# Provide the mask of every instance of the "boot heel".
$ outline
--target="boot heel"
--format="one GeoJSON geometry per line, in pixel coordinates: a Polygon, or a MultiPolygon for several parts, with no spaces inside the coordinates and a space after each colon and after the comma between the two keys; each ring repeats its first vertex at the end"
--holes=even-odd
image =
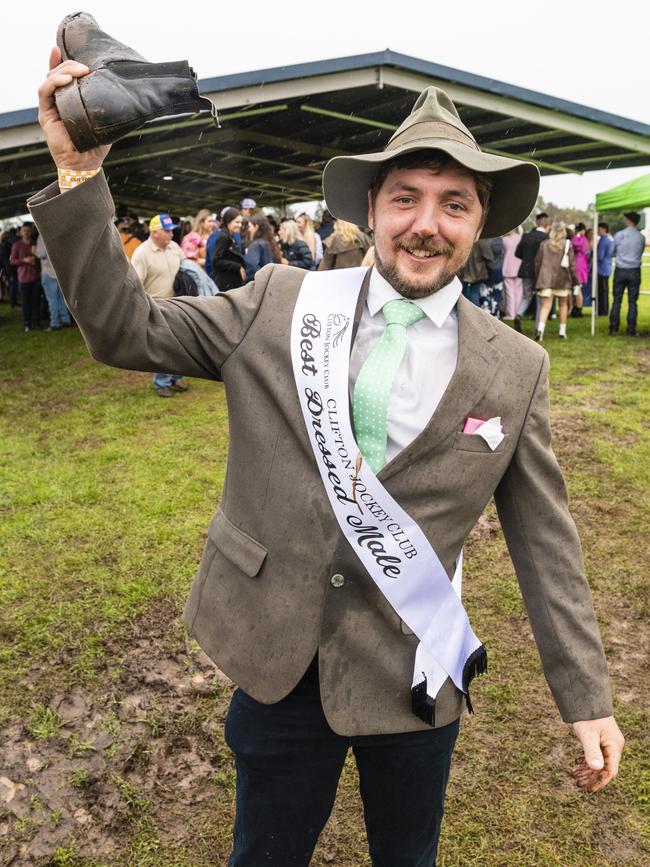
{"type": "Polygon", "coordinates": [[[62,121],[76,148],[81,152],[97,147],[99,143],[96,138],[90,125],[80,92],[78,82],[75,80],[68,85],[58,88],[55,92],[55,102],[62,121]]]}

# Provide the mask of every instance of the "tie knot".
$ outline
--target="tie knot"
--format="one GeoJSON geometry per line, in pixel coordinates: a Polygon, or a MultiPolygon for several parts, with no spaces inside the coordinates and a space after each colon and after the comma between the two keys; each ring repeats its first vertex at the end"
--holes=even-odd
{"type": "Polygon", "coordinates": [[[424,312],[421,307],[406,299],[395,299],[385,304],[382,309],[385,319],[387,325],[399,324],[406,328],[425,316],[424,312]]]}

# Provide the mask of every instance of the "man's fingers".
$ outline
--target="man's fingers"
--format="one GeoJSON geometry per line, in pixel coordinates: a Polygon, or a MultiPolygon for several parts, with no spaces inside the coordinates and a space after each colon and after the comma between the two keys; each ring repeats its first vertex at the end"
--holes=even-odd
{"type": "Polygon", "coordinates": [[[580,738],[583,748],[585,761],[589,768],[593,770],[600,770],[604,768],[604,758],[600,748],[600,738],[597,731],[586,731],[581,734],[580,738]]]}
{"type": "Polygon", "coordinates": [[[52,48],[49,61],[49,70],[53,69],[57,66],[61,64],[61,53],[59,48],[55,46],[52,48]]]}
{"type": "Polygon", "coordinates": [[[613,718],[600,721],[582,722],[574,724],[574,728],[584,751],[584,755],[579,757],[572,772],[578,786],[594,793],[603,789],[617,775],[624,744],[624,739],[613,718]]]}
{"type": "Polygon", "coordinates": [[[73,60],[66,60],[51,68],[48,74],[48,77],[63,73],[67,73],[74,77],[82,77],[90,72],[90,68],[85,65],[73,60]]]}
{"type": "Polygon", "coordinates": [[[603,751],[605,759],[605,768],[611,775],[611,777],[615,777],[618,773],[624,741],[621,736],[621,742],[611,743],[606,743],[603,747],[603,751]]]}
{"type": "Polygon", "coordinates": [[[53,96],[56,89],[70,83],[73,79],[71,75],[66,73],[60,74],[56,74],[50,73],[38,90],[39,100],[39,105],[41,110],[50,109],[54,104],[54,100],[53,96]]]}
{"type": "Polygon", "coordinates": [[[60,58],[60,50],[57,48],[52,50],[50,57],[50,70],[45,80],[38,91],[41,111],[51,108],[53,104],[53,96],[56,89],[71,83],[74,78],[81,78],[90,72],[88,67],[75,61],[67,60],[52,66],[53,61],[60,58]]]}

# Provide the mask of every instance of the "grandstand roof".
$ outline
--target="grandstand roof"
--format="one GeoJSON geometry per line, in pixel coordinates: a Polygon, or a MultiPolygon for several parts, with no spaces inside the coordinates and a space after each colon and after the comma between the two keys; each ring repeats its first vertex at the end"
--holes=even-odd
{"type": "MultiPolygon", "coordinates": [[[[484,151],[534,160],[543,174],[571,173],[650,164],[650,125],[523,88],[386,50],[381,52],[202,79],[199,83],[200,92],[214,99],[220,111],[221,129],[216,129],[207,117],[163,118],[149,124],[114,145],[105,166],[115,200],[145,215],[164,211],[184,215],[205,206],[215,209],[250,195],[262,206],[321,198],[321,175],[324,164],[331,156],[380,150],[411,108],[417,94],[428,85],[439,85],[448,93],[484,151]]],[[[25,212],[25,199],[53,179],[53,167],[33,108],[0,114],[0,218],[25,212]]]]}

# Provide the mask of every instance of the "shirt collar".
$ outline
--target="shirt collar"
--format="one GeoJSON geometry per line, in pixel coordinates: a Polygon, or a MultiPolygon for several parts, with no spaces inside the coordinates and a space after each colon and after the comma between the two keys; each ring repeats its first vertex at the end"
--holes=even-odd
{"type": "MultiPolygon", "coordinates": [[[[424,298],[412,300],[414,303],[421,307],[427,317],[440,329],[454,308],[462,291],[462,284],[458,278],[454,277],[451,282],[437,292],[424,298]]],[[[404,297],[398,293],[378,271],[374,266],[371,273],[367,298],[366,302],[370,315],[374,317],[388,301],[404,297]]]]}

